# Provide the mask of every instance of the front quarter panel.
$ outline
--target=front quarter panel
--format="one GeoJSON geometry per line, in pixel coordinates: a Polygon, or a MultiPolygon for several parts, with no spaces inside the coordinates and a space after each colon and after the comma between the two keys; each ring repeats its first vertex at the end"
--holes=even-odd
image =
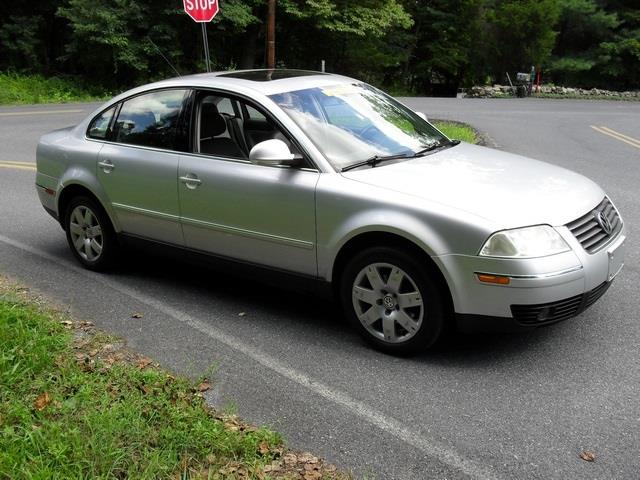
{"type": "Polygon", "coordinates": [[[351,239],[361,234],[371,232],[383,232],[398,235],[412,242],[421,248],[437,262],[437,256],[452,253],[475,254],[487,237],[496,226],[485,219],[411,196],[350,180],[340,175],[325,174],[321,176],[316,193],[317,211],[318,267],[320,277],[330,281],[333,274],[333,266],[340,249],[351,239]]]}

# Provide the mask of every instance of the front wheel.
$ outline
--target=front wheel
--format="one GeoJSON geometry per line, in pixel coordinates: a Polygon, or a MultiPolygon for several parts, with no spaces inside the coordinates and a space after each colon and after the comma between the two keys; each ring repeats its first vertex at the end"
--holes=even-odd
{"type": "Polygon", "coordinates": [[[64,225],[68,242],[73,254],[84,267],[93,270],[100,271],[108,269],[113,266],[118,252],[118,243],[111,223],[104,211],[95,201],[88,197],[81,196],[73,199],[66,210],[64,225]]]}
{"type": "Polygon", "coordinates": [[[413,354],[428,348],[436,342],[442,332],[445,315],[445,310],[441,292],[430,271],[405,252],[390,247],[374,247],[366,250],[355,256],[346,267],[341,282],[341,298],[343,307],[351,322],[365,340],[380,350],[397,355],[413,354]]]}

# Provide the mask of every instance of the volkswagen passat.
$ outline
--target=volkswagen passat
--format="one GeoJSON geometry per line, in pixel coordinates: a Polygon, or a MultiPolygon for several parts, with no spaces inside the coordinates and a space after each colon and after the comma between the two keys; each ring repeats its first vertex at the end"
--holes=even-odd
{"type": "Polygon", "coordinates": [[[464,330],[533,328],[570,318],[590,306],[604,293],[623,265],[625,225],[612,200],[593,182],[575,172],[515,155],[449,139],[418,114],[372,86],[343,76],[292,70],[258,70],[194,75],[151,84],[123,93],[97,109],[77,126],[43,135],[37,150],[37,191],[44,208],[63,225],[73,255],[87,268],[100,271],[112,265],[121,246],[134,240],[165,245],[237,266],[251,266],[253,272],[271,271],[277,279],[292,278],[299,284],[330,286],[357,330],[373,345],[388,352],[407,353],[431,346],[449,322],[464,330]]]}

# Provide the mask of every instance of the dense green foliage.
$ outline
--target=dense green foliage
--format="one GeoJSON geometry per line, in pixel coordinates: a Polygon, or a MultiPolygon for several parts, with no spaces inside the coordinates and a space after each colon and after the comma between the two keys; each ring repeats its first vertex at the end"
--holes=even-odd
{"type": "MultiPolygon", "coordinates": [[[[77,359],[79,350],[74,350],[70,333],[49,314],[0,292],[0,456],[0,478],[150,478],[189,478],[182,472],[196,470],[202,473],[190,478],[209,478],[207,472],[215,473],[229,465],[250,472],[259,471],[274,458],[270,451],[281,447],[281,438],[264,428],[243,432],[227,426],[224,421],[214,418],[205,408],[203,399],[193,394],[193,385],[183,379],[176,379],[164,372],[151,368],[142,369],[127,363],[115,363],[109,369],[97,362],[91,369],[77,359]]],[[[93,343],[89,348],[99,348],[100,339],[93,337],[93,343]]]]}
{"type": "MultiPolygon", "coordinates": [[[[487,82],[504,82],[505,72],[529,71],[532,65],[543,72],[543,81],[589,88],[632,89],[640,88],[640,5],[634,0],[279,0],[277,14],[277,58],[279,67],[318,69],[322,58],[327,61],[327,70],[351,75],[402,92],[453,94],[458,87],[487,82]]],[[[92,83],[113,90],[176,74],[161,55],[166,56],[180,73],[203,71],[200,28],[182,12],[180,0],[34,0],[27,2],[7,2],[0,23],[0,70],[50,76],[63,74],[81,77],[92,83]]],[[[208,28],[215,69],[262,67],[264,63],[266,0],[220,0],[221,12],[208,28]]]]}
{"type": "Polygon", "coordinates": [[[6,74],[0,73],[0,105],[10,104],[64,103],[74,101],[94,101],[100,99],[106,99],[110,97],[110,92],[95,86],[83,86],[74,81],[60,77],[45,78],[41,75],[21,75],[13,73],[6,74]]]}

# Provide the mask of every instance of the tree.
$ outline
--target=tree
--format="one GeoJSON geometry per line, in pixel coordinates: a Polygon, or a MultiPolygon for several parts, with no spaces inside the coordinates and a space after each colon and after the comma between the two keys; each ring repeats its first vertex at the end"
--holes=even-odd
{"type": "Polygon", "coordinates": [[[610,14],[606,12],[593,0],[560,0],[560,11],[559,30],[557,43],[554,49],[549,71],[556,82],[578,86],[592,86],[593,69],[598,64],[603,53],[602,43],[613,39],[614,31],[620,24],[616,14],[610,14]]]}
{"type": "Polygon", "coordinates": [[[407,47],[407,56],[404,64],[403,75],[411,89],[427,93],[455,95],[459,84],[472,82],[471,62],[477,48],[478,30],[478,16],[481,5],[481,0],[431,0],[426,2],[407,2],[406,8],[415,21],[407,47]]]}
{"type": "MultiPolygon", "coordinates": [[[[560,10],[557,0],[487,0],[483,9],[483,33],[480,53],[476,58],[488,67],[487,71],[496,81],[503,81],[506,72],[529,71],[530,67],[544,65],[549,58],[555,42],[557,33],[554,28],[558,21],[560,10]]],[[[476,64],[476,71],[482,71],[482,65],[476,64]]]]}

